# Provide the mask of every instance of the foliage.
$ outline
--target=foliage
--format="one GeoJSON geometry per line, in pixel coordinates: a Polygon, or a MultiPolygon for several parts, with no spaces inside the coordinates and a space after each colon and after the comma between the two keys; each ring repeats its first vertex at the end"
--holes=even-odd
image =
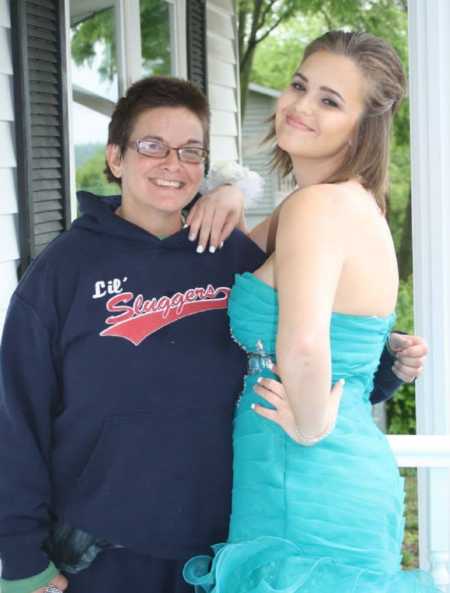
{"type": "MultiPolygon", "coordinates": [[[[395,434],[415,434],[415,385],[407,384],[401,387],[393,399],[388,402],[387,407],[388,432],[395,434]]],[[[401,282],[397,306],[397,320],[396,327],[409,333],[413,333],[413,317],[412,276],[405,282],[401,282]]]]}
{"type": "MultiPolygon", "coordinates": [[[[113,9],[105,9],[77,25],[72,33],[71,50],[73,61],[78,65],[86,64],[92,66],[97,53],[101,52],[101,61],[97,71],[101,78],[111,80],[117,72],[114,15],[113,9]]],[[[157,0],[140,0],[141,14],[143,70],[146,74],[169,74],[171,54],[170,48],[169,9],[168,3],[157,0]]]]}
{"type": "Polygon", "coordinates": [[[405,535],[403,543],[402,554],[403,555],[402,566],[406,569],[418,568],[418,509],[417,486],[417,470],[410,468],[401,468],[401,474],[405,479],[405,509],[406,513],[405,518],[405,535]]]}
{"type": "Polygon", "coordinates": [[[77,190],[85,190],[100,195],[116,195],[120,192],[119,185],[108,183],[103,173],[103,170],[105,166],[105,158],[104,147],[102,147],[82,165],[77,169],[76,176],[76,184],[77,190]]]}
{"type": "MultiPolygon", "coordinates": [[[[242,116],[244,114],[249,82],[254,73],[253,63],[262,46],[274,38],[275,30],[277,38],[281,38],[298,24],[308,26],[314,21],[320,28],[308,36],[298,39],[297,48],[302,50],[306,41],[310,41],[319,34],[331,29],[342,28],[369,31],[389,39],[404,60],[406,56],[406,0],[238,0],[239,42],[242,116]]],[[[297,66],[301,51],[296,51],[294,42],[290,47],[295,51],[288,57],[289,67],[283,70],[289,77],[292,73],[292,59],[297,66]]],[[[262,61],[263,68],[270,62],[262,61]]]]}
{"type": "Polygon", "coordinates": [[[98,142],[96,143],[91,143],[75,145],[75,163],[77,169],[83,165],[89,160],[97,153],[101,150],[104,154],[104,148],[105,148],[103,143],[98,142]]]}
{"type": "Polygon", "coordinates": [[[76,26],[73,32],[71,43],[71,50],[72,58],[78,66],[85,64],[89,66],[93,66],[93,62],[99,52],[101,52],[101,62],[98,68],[98,72],[101,78],[112,80],[113,76],[116,71],[116,53],[114,32],[113,13],[113,9],[108,9],[97,13],[92,17],[82,22],[76,26]]]}

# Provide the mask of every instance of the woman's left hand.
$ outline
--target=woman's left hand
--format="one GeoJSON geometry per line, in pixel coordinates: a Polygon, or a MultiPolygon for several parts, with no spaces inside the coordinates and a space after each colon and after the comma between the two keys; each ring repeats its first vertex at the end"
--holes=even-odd
{"type": "MultiPolygon", "coordinates": [[[[257,404],[252,405],[253,410],[260,415],[276,423],[296,442],[304,445],[315,444],[318,440],[313,443],[308,443],[302,440],[289,399],[282,383],[279,381],[265,377],[260,377],[253,390],[262,398],[273,406],[273,409],[257,404]]],[[[345,382],[342,378],[332,386],[330,393],[330,398],[328,408],[328,415],[331,427],[334,427],[338,415],[340,403],[343,393],[343,387],[345,382]]],[[[278,374],[277,367],[273,365],[272,372],[278,374]]],[[[323,435],[323,437],[327,436],[330,432],[328,429],[323,435]]]]}
{"type": "MultiPolygon", "coordinates": [[[[255,385],[253,390],[266,401],[272,405],[274,410],[258,404],[252,406],[255,412],[279,425],[295,442],[298,438],[298,431],[295,418],[288,398],[286,392],[282,383],[276,380],[265,377],[260,379],[255,385]]],[[[276,374],[277,372],[275,365],[272,370],[276,374]]]]}
{"type": "Polygon", "coordinates": [[[239,227],[242,231],[246,233],[244,213],[244,194],[236,185],[225,185],[219,187],[199,198],[192,207],[186,220],[186,224],[190,227],[189,238],[192,242],[198,239],[197,253],[203,253],[209,244],[209,250],[212,254],[221,246],[235,228],[239,227]]]}

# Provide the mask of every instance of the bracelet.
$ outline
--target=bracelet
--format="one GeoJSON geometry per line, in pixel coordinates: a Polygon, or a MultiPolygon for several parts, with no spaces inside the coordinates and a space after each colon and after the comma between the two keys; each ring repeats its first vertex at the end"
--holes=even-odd
{"type": "Polygon", "coordinates": [[[330,422],[323,432],[318,435],[311,437],[305,435],[297,428],[298,443],[304,446],[312,446],[316,444],[321,440],[328,436],[334,429],[336,424],[336,420],[330,422]]]}
{"type": "Polygon", "coordinates": [[[199,189],[199,193],[203,195],[222,185],[236,185],[243,193],[245,197],[245,208],[254,207],[259,199],[263,194],[264,182],[263,178],[257,173],[244,166],[242,166],[237,163],[230,161],[218,161],[211,166],[207,175],[202,182],[199,189]]]}

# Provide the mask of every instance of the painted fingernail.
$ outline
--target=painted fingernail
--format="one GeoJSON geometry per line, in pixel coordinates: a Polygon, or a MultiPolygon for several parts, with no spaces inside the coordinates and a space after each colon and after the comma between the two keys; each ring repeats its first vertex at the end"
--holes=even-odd
{"type": "Polygon", "coordinates": [[[210,246],[209,248],[209,252],[212,254],[214,254],[216,250],[216,247],[214,246],[210,246]]]}
{"type": "Polygon", "coordinates": [[[219,247],[221,248],[219,249],[222,249],[224,245],[224,241],[221,242],[219,247]]]}
{"type": "Polygon", "coordinates": [[[261,376],[257,378],[257,382],[258,384],[261,383],[261,382],[263,378],[261,376]]]}
{"type": "Polygon", "coordinates": [[[340,380],[340,384],[343,385],[345,385],[346,382],[345,379],[341,378],[340,380]]]}
{"type": "Polygon", "coordinates": [[[184,223],[183,227],[181,228],[185,229],[189,227],[188,223],[184,223]]]}
{"type": "Polygon", "coordinates": [[[254,410],[255,410],[255,406],[256,407],[254,403],[251,404],[251,409],[254,410]]]}
{"type": "Polygon", "coordinates": [[[194,234],[190,234],[188,238],[190,241],[194,241],[196,237],[194,234]]]}
{"type": "Polygon", "coordinates": [[[200,254],[204,252],[204,247],[201,245],[199,245],[196,250],[197,253],[200,254]]]}

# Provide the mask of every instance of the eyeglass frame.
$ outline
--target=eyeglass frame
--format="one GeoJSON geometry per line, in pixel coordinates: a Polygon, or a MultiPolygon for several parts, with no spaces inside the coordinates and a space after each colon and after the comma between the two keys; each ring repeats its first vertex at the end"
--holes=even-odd
{"type": "Polygon", "coordinates": [[[158,138],[150,138],[143,138],[136,140],[130,140],[127,142],[127,146],[135,150],[140,154],[148,158],[161,159],[166,158],[169,154],[171,150],[175,150],[179,161],[183,163],[192,164],[203,164],[207,159],[209,155],[209,150],[201,146],[186,145],[179,147],[173,147],[158,138]],[[155,156],[146,154],[140,151],[139,146],[141,142],[146,142],[144,141],[151,140],[159,142],[162,145],[166,147],[167,151],[163,156],[155,156]],[[203,151],[203,160],[197,162],[195,161],[186,161],[181,158],[180,152],[187,148],[195,148],[203,151]]]}

